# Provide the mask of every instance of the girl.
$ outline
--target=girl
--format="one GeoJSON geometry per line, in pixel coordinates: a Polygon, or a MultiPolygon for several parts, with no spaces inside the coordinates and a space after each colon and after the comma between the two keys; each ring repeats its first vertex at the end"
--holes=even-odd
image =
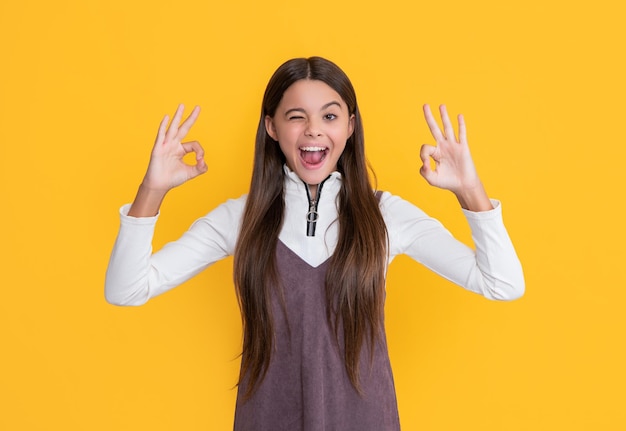
{"type": "Polygon", "coordinates": [[[249,194],[227,202],[195,222],[181,238],[151,255],[151,240],[160,205],[167,191],[207,171],[200,143],[182,141],[200,113],[197,106],[182,124],[183,106],[179,106],[168,128],[168,116],[161,122],[146,174],[132,205],[122,207],[120,231],[108,267],[105,290],[107,301],[119,305],[139,305],[187,280],[218,260],[234,254],[234,280],[243,319],[243,349],[234,430],[399,430],[397,407],[384,330],[384,288],[386,267],[397,254],[405,253],[449,280],[490,299],[511,300],[523,295],[524,281],[521,266],[502,222],[500,204],[488,198],[476,173],[467,145],[464,119],[460,115],[458,140],[444,106],[440,108],[443,132],[426,104],[424,115],[438,146],[424,145],[421,150],[421,173],[430,184],[454,192],[471,226],[476,252],[456,240],[436,221],[411,204],[386,192],[375,192],[368,178],[361,118],[353,88],[347,76],[333,62],[317,57],[288,60],[272,75],[265,92],[256,139],[253,171],[249,194]],[[194,151],[197,163],[192,166],[182,162],[185,154],[194,151]],[[435,160],[436,168],[431,170],[430,159],[435,160]]]}

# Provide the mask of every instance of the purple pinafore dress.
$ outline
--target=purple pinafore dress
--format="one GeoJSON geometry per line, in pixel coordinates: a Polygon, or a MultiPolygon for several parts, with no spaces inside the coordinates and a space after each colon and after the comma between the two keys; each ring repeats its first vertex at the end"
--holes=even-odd
{"type": "Polygon", "coordinates": [[[274,298],[272,303],[275,328],[275,347],[267,374],[250,399],[244,401],[243,396],[247,387],[245,376],[240,386],[236,407],[234,431],[396,431],[400,429],[393,379],[385,337],[376,344],[373,359],[370,363],[369,348],[363,347],[359,361],[362,395],[358,394],[350,382],[344,364],[342,339],[338,348],[334,334],[327,322],[324,280],[329,260],[317,267],[310,266],[279,240],[276,253],[278,270],[284,291],[286,316],[278,300],[274,298]]]}

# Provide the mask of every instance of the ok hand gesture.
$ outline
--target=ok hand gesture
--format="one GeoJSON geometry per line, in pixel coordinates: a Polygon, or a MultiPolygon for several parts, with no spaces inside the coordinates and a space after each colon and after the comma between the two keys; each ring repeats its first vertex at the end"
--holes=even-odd
{"type": "Polygon", "coordinates": [[[458,140],[445,106],[441,105],[439,109],[443,126],[443,132],[439,127],[428,105],[424,105],[424,115],[431,133],[436,141],[437,145],[422,145],[420,153],[420,157],[423,163],[420,172],[429,184],[444,189],[452,191],[457,197],[463,208],[479,211],[492,209],[492,206],[484,190],[471,157],[466,135],[466,128],[463,116],[458,115],[458,140]],[[431,160],[435,162],[435,168],[431,168],[431,160]]]}
{"type": "Polygon", "coordinates": [[[149,217],[157,214],[164,197],[169,190],[207,171],[207,167],[204,158],[204,151],[199,143],[195,141],[189,142],[182,142],[199,115],[200,109],[196,106],[192,112],[181,125],[180,122],[185,108],[180,104],[168,128],[167,125],[170,118],[166,115],[160,124],[147,171],[138,191],[134,201],[128,212],[128,216],[139,217],[149,217]],[[196,165],[189,165],[182,160],[187,153],[195,153],[196,159],[196,165]]]}
{"type": "Polygon", "coordinates": [[[154,191],[159,191],[165,193],[171,189],[207,171],[207,167],[204,158],[204,151],[198,141],[182,142],[199,115],[200,109],[197,105],[184,122],[180,124],[184,109],[184,105],[179,105],[172,120],[171,124],[167,127],[169,118],[166,114],[160,124],[152,152],[149,166],[142,185],[154,191]],[[195,165],[189,165],[182,160],[185,155],[194,152],[197,160],[195,165]]]}

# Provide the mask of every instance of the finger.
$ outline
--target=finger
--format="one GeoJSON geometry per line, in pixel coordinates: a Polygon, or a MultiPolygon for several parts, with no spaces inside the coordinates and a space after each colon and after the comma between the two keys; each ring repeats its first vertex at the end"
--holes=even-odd
{"type": "Polygon", "coordinates": [[[179,124],[184,110],[184,104],[179,104],[171,123],[167,131],[165,139],[169,141],[173,139],[177,134],[179,124]]]}
{"type": "Polygon", "coordinates": [[[435,155],[437,151],[437,147],[430,145],[422,145],[420,152],[420,158],[422,161],[422,166],[420,169],[420,173],[431,185],[436,173],[432,165],[433,161],[437,162],[435,161],[435,155]]]}
{"type": "Polygon", "coordinates": [[[204,158],[198,159],[196,165],[192,166],[191,169],[192,177],[195,177],[204,173],[207,172],[208,168],[204,160],[204,158]]]}
{"type": "Polygon", "coordinates": [[[425,104],[423,107],[424,115],[430,131],[434,138],[438,141],[445,139],[432,113],[429,105],[425,104]]]}
{"type": "Polygon", "coordinates": [[[464,118],[462,114],[458,114],[459,135],[459,142],[466,144],[467,143],[466,128],[465,122],[464,118]]]}
{"type": "Polygon", "coordinates": [[[446,106],[442,104],[439,108],[443,126],[444,128],[444,133],[447,138],[455,142],[456,142],[455,132],[447,112],[446,106]]]}
{"type": "Polygon", "coordinates": [[[191,142],[186,142],[181,144],[185,152],[185,154],[191,153],[192,152],[196,154],[196,159],[205,157],[204,156],[204,150],[200,143],[196,141],[189,141],[191,142]]]}
{"type": "Polygon", "coordinates": [[[201,159],[196,161],[198,162],[194,165],[186,165],[185,168],[188,180],[192,179],[206,172],[207,172],[208,168],[204,160],[205,159],[201,159]]]}
{"type": "Polygon", "coordinates": [[[164,141],[166,131],[168,122],[169,122],[169,116],[165,115],[160,124],[159,127],[155,141],[155,146],[162,144],[164,141]]]}
{"type": "Polygon", "coordinates": [[[432,185],[436,180],[436,176],[437,176],[436,172],[431,168],[430,163],[429,161],[424,163],[420,169],[420,173],[425,180],[430,184],[432,185]]]}
{"type": "Polygon", "coordinates": [[[437,147],[435,146],[424,144],[420,149],[420,157],[422,161],[424,164],[428,164],[429,167],[431,159],[435,160],[435,155],[437,151],[437,147]]]}
{"type": "Polygon", "coordinates": [[[208,169],[204,159],[204,151],[201,145],[196,141],[184,143],[183,142],[182,146],[186,154],[193,152],[196,156],[196,165],[187,165],[186,169],[187,171],[188,179],[193,178],[206,172],[208,169]]]}
{"type": "Polygon", "coordinates": [[[180,127],[177,134],[177,138],[181,140],[186,136],[188,132],[195,122],[200,112],[200,107],[196,105],[191,113],[183,123],[180,127]]]}

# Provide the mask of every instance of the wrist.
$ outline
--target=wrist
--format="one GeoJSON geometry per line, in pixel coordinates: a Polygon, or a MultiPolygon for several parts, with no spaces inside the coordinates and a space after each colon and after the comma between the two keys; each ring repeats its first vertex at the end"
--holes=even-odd
{"type": "Polygon", "coordinates": [[[127,215],[134,217],[152,217],[158,214],[161,204],[168,190],[156,189],[151,187],[143,183],[139,187],[134,201],[127,215]]]}
{"type": "Polygon", "coordinates": [[[138,191],[144,194],[155,197],[159,197],[159,196],[163,197],[168,193],[169,189],[156,186],[150,184],[150,182],[144,179],[140,185],[138,191]]]}
{"type": "Polygon", "coordinates": [[[486,192],[482,183],[480,182],[470,187],[465,187],[460,190],[455,192],[455,195],[461,206],[464,209],[475,212],[488,211],[493,209],[493,206],[486,192]]]}

